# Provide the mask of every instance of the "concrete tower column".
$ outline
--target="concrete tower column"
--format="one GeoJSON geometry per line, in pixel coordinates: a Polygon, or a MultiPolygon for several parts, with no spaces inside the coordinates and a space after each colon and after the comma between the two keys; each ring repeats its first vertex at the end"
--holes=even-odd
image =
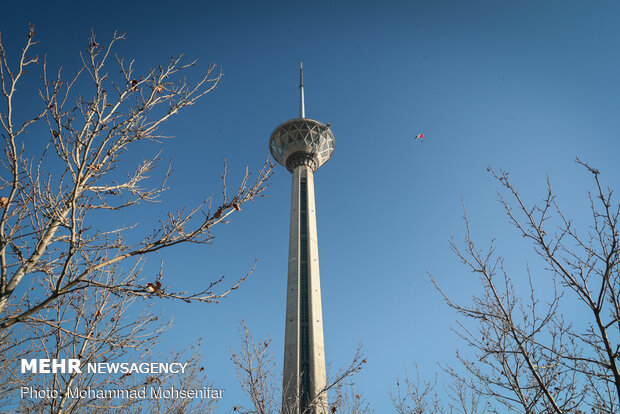
{"type": "MultiPolygon", "coordinates": [[[[316,404],[315,414],[327,414],[327,397],[324,393],[316,397],[326,387],[326,377],[318,251],[313,172],[310,166],[302,164],[294,168],[292,180],[287,295],[285,334],[285,348],[283,386],[283,405],[290,408],[299,407],[307,407],[313,400],[316,404]]],[[[291,412],[299,413],[304,410],[293,409],[291,412]]]]}

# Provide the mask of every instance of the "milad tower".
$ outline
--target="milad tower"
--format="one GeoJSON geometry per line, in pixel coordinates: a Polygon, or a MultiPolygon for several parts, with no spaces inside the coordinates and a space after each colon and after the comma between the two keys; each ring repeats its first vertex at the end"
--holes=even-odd
{"type": "Polygon", "coordinates": [[[311,413],[316,414],[327,414],[327,395],[323,391],[326,385],[326,376],[318,251],[313,173],[322,165],[329,160],[334,151],[335,141],[329,125],[305,117],[303,71],[300,65],[300,100],[299,117],[285,122],[276,128],[269,139],[270,152],[277,162],[286,167],[292,174],[291,211],[286,311],[283,383],[283,412],[287,414],[311,413]]]}

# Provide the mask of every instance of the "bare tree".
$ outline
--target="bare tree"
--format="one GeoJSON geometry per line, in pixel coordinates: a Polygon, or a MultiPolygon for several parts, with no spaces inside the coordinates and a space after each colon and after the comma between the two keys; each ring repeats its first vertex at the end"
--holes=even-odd
{"type": "Polygon", "coordinates": [[[372,412],[367,402],[353,387],[353,383],[349,382],[352,376],[360,371],[367,362],[359,345],[350,364],[345,368],[339,370],[332,378],[328,378],[326,386],[318,392],[316,396],[303,411],[298,406],[288,407],[282,407],[282,401],[281,376],[276,375],[274,359],[269,347],[270,339],[256,341],[244,321],[239,329],[243,343],[239,352],[232,351],[232,359],[237,371],[237,377],[242,388],[251,401],[252,408],[246,408],[241,405],[234,406],[232,411],[247,414],[271,414],[275,413],[288,414],[308,414],[313,413],[316,407],[323,401],[326,394],[331,394],[332,400],[328,409],[329,413],[362,414],[372,412]]]}
{"type": "MultiPolygon", "coordinates": [[[[3,373],[2,396],[0,406],[12,408],[8,412],[13,412],[17,406],[21,412],[52,413],[167,412],[212,412],[218,399],[199,399],[181,398],[177,399],[153,398],[152,389],[199,389],[209,385],[206,381],[206,374],[200,364],[199,344],[166,357],[154,355],[152,349],[170,323],[162,322],[153,312],[153,306],[141,306],[139,298],[127,296],[120,298],[110,290],[94,290],[84,289],[69,293],[55,302],[42,313],[45,323],[33,324],[30,329],[16,329],[18,333],[31,332],[34,340],[26,341],[10,336],[1,342],[4,347],[0,352],[7,360],[0,365],[3,373]],[[78,358],[83,364],[119,361],[137,363],[157,361],[186,364],[183,374],[162,373],[158,374],[122,373],[61,373],[21,375],[17,372],[19,365],[15,352],[28,359],[37,358],[57,359],[68,358],[78,358]],[[120,395],[115,398],[110,397],[80,396],[79,391],[88,390],[104,390],[143,391],[142,395],[120,395]],[[22,387],[32,390],[54,390],[57,394],[39,394],[29,391],[22,395],[22,387]]],[[[115,277],[118,273],[110,272],[109,277],[115,277]]]]}
{"type": "Polygon", "coordinates": [[[435,390],[437,379],[426,382],[420,378],[418,366],[414,364],[416,373],[415,378],[410,378],[406,369],[402,379],[396,378],[396,387],[389,392],[390,398],[395,409],[398,414],[420,414],[433,412],[434,413],[445,413],[444,409],[440,405],[439,399],[435,390]]]}
{"type": "Polygon", "coordinates": [[[241,348],[237,353],[231,349],[232,360],[235,365],[237,377],[241,387],[252,403],[253,409],[247,409],[242,406],[233,406],[233,411],[247,414],[251,413],[266,414],[280,412],[280,403],[278,399],[279,388],[276,383],[275,362],[269,348],[272,341],[268,338],[256,341],[243,320],[239,329],[242,342],[241,348]]]}
{"type": "MultiPolygon", "coordinates": [[[[40,62],[32,51],[36,44],[34,28],[30,26],[24,48],[13,67],[0,41],[0,85],[3,99],[0,108],[0,124],[4,145],[0,171],[0,399],[14,399],[16,388],[28,383],[52,385],[62,392],[73,385],[119,386],[129,384],[129,379],[76,377],[68,374],[34,378],[18,375],[15,360],[26,357],[78,358],[84,361],[112,360],[154,342],[165,327],[147,306],[127,310],[139,299],[176,299],[185,301],[216,302],[240,286],[254,268],[226,286],[222,276],[192,292],[176,291],[162,269],[147,282],[141,272],[147,255],[169,247],[186,243],[209,244],[214,241],[213,226],[226,222],[247,202],[263,195],[271,173],[271,163],[267,162],[251,182],[252,174],[247,167],[238,187],[230,194],[226,179],[226,164],[222,176],[222,198],[217,201],[207,193],[201,203],[190,208],[181,207],[150,223],[139,223],[126,227],[114,225],[120,211],[162,199],[171,168],[163,169],[161,182],[152,183],[150,179],[160,161],[159,155],[135,165],[123,154],[137,152],[147,143],[169,139],[160,129],[166,121],[217,87],[223,74],[212,64],[195,83],[188,81],[186,75],[196,62],[184,63],[181,57],[173,58],[167,64],[138,74],[132,62],[114,54],[114,45],[124,37],[116,32],[108,44],[99,44],[93,33],[81,55],[82,67],[66,79],[60,69],[51,77],[44,58],[41,64],[42,84],[38,96],[30,97],[28,108],[41,107],[31,115],[17,112],[16,99],[27,70],[40,62]],[[28,139],[29,130],[36,130],[39,140],[28,139]]],[[[47,412],[94,412],[93,402],[72,400],[64,397],[39,401],[40,406],[24,407],[35,411],[45,406],[47,412]]]]}
{"type": "Polygon", "coordinates": [[[332,401],[330,404],[330,412],[334,413],[357,414],[373,414],[374,412],[366,398],[355,388],[355,384],[351,381],[347,380],[337,384],[334,389],[332,401]]]}
{"type": "Polygon", "coordinates": [[[547,192],[541,204],[527,204],[505,172],[488,169],[505,191],[500,193],[500,201],[510,222],[521,236],[530,241],[536,254],[544,260],[547,268],[536,271],[527,268],[523,275],[511,277],[492,241],[490,248],[482,249],[472,240],[469,220],[465,214],[466,234],[463,248],[452,240],[452,248],[461,261],[478,277],[482,292],[475,295],[471,304],[458,304],[433,280],[448,305],[465,319],[458,322],[457,334],[468,344],[473,354],[457,354],[464,369],[447,368],[463,396],[472,391],[472,396],[456,412],[478,412],[577,413],[581,412],[616,413],[620,411],[620,378],[618,367],[620,353],[620,283],[618,233],[619,204],[613,200],[613,191],[601,184],[599,171],[577,160],[594,178],[594,191],[588,195],[592,221],[588,230],[578,226],[564,214],[547,179],[547,192]],[[530,284],[524,295],[512,282],[518,279],[530,284]],[[579,311],[580,318],[569,318],[569,311],[579,311]],[[481,398],[486,404],[482,407],[470,404],[481,398]]]}
{"type": "Polygon", "coordinates": [[[405,368],[402,379],[397,377],[395,386],[389,393],[392,404],[398,414],[405,414],[446,413],[453,414],[458,413],[463,414],[486,413],[486,407],[481,404],[483,396],[461,381],[453,381],[446,388],[447,397],[441,398],[437,387],[438,377],[428,381],[420,376],[417,365],[415,365],[416,377],[410,376],[405,368]]]}

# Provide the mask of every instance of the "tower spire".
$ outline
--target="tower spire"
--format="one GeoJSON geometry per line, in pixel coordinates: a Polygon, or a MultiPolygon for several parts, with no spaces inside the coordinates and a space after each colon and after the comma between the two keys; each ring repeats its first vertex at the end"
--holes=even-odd
{"type": "Polygon", "coordinates": [[[299,118],[305,118],[305,111],[304,94],[303,73],[303,63],[301,60],[300,65],[300,82],[299,86],[300,92],[300,101],[299,118]]]}

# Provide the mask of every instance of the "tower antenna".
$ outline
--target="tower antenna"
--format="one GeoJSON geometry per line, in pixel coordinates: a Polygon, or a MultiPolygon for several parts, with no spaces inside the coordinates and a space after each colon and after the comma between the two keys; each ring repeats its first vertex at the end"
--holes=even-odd
{"type": "Polygon", "coordinates": [[[305,111],[304,94],[303,73],[303,63],[301,60],[300,65],[300,82],[299,86],[300,92],[300,101],[299,118],[305,118],[305,111]]]}

